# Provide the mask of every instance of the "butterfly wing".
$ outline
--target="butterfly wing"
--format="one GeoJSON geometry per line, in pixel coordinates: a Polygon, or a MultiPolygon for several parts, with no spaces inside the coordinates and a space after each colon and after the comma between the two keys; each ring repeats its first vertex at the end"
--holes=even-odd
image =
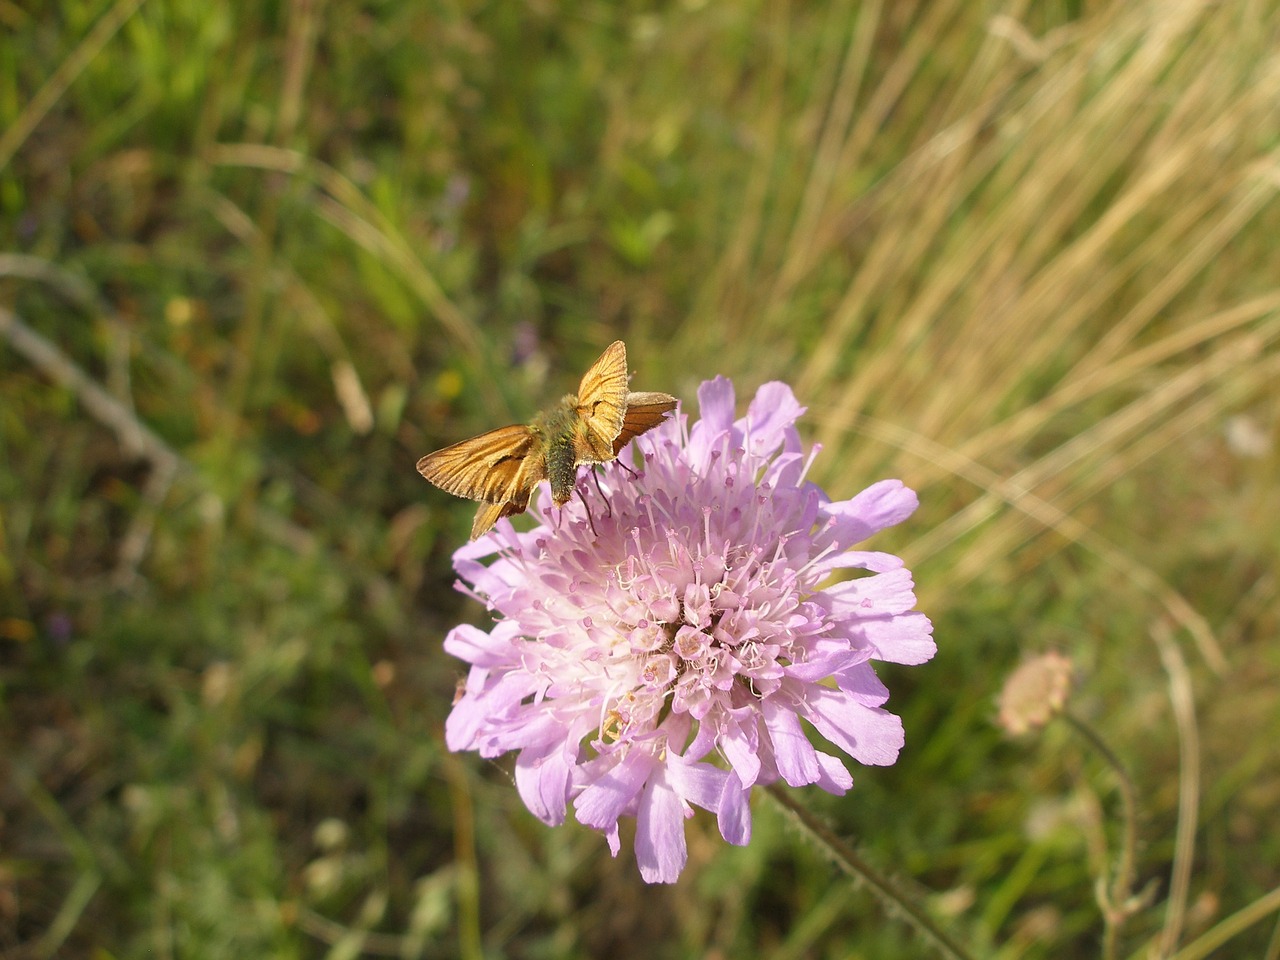
{"type": "Polygon", "coordinates": [[[627,402],[627,366],[625,344],[619,340],[611,344],[584,375],[578,389],[576,410],[577,420],[574,436],[575,463],[605,462],[614,458],[613,442],[623,427],[627,402]]]}
{"type": "Polygon", "coordinates": [[[523,513],[527,509],[528,495],[526,491],[523,500],[498,503],[483,503],[478,510],[474,520],[470,539],[475,540],[486,532],[501,518],[523,513]]]}
{"type": "Polygon", "coordinates": [[[668,394],[659,392],[631,392],[627,394],[623,422],[620,432],[613,442],[613,453],[615,457],[621,449],[629,441],[655,427],[665,419],[668,413],[674,410],[677,404],[676,398],[668,394]]]}
{"type": "Polygon", "coordinates": [[[529,490],[546,475],[545,455],[541,449],[538,435],[526,425],[511,425],[464,440],[422,457],[417,464],[418,471],[429,481],[453,495],[494,504],[522,501],[527,504],[529,490]]]}

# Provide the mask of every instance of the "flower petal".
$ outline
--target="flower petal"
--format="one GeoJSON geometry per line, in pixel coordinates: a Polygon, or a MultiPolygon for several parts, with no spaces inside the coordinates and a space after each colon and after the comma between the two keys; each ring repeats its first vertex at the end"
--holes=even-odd
{"type": "Polygon", "coordinates": [[[844,765],[839,759],[823,752],[818,752],[817,756],[819,764],[822,770],[822,776],[814,782],[824,790],[838,796],[842,795],[853,785],[853,779],[844,765]]]}
{"type": "Polygon", "coordinates": [[[904,613],[913,609],[916,602],[913,579],[910,572],[903,567],[886,572],[844,581],[830,586],[821,592],[819,599],[828,611],[841,616],[883,616],[904,613]]]}
{"type": "Polygon", "coordinates": [[[721,731],[717,742],[737,777],[744,786],[752,786],[759,776],[760,764],[757,756],[758,738],[754,708],[742,708],[724,712],[717,725],[721,731]]]}
{"type": "Polygon", "coordinates": [[[641,794],[636,821],[635,851],[642,879],[651,883],[672,883],[676,881],[687,860],[687,850],[684,829],[684,805],[666,780],[665,768],[658,767],[641,794]]]}
{"type": "Polygon", "coordinates": [[[869,707],[878,707],[889,699],[889,692],[869,663],[860,663],[841,671],[835,675],[839,689],[852,697],[856,702],[869,707]]]}
{"type": "Polygon", "coordinates": [[[761,385],[749,406],[745,426],[747,449],[753,456],[767,456],[782,447],[786,440],[786,433],[806,410],[796,399],[789,385],[779,381],[773,381],[761,385]]]}
{"type": "Polygon", "coordinates": [[[471,625],[465,624],[455,627],[447,634],[443,645],[446,652],[471,664],[493,668],[510,665],[517,659],[512,642],[514,624],[507,621],[507,625],[500,624],[490,633],[486,633],[471,625]]]}
{"type": "MultiPolygon", "coordinates": [[[[883,552],[849,550],[836,553],[814,562],[810,565],[816,573],[823,576],[837,569],[859,568],[878,573],[899,569],[903,566],[903,561],[897,556],[883,552]]],[[[823,537],[815,538],[815,546],[823,537]]]]}
{"type": "Polygon", "coordinates": [[[818,780],[820,772],[816,751],[804,733],[798,716],[791,705],[783,706],[777,697],[771,697],[762,704],[764,719],[773,748],[774,760],[780,774],[785,782],[796,787],[813,783],[818,780]]]}
{"type": "Polygon", "coordinates": [[[805,715],[825,737],[861,763],[871,765],[888,765],[894,763],[904,742],[903,728],[900,718],[880,708],[864,706],[845,694],[823,687],[809,689],[805,705],[805,715]]]}
{"type": "Polygon", "coordinates": [[[874,533],[895,525],[908,517],[918,507],[918,496],[898,479],[888,479],[877,482],[851,499],[828,504],[825,512],[835,521],[831,532],[838,541],[847,546],[861,542],[874,533]]]}
{"type": "Polygon", "coordinates": [[[713,435],[727,431],[732,427],[734,418],[735,393],[732,381],[722,376],[718,376],[713,380],[704,382],[698,389],[700,420],[696,427],[713,435]]]}
{"type": "Polygon", "coordinates": [[[932,623],[923,613],[913,612],[890,617],[869,619],[857,623],[857,629],[873,647],[876,660],[905,664],[920,664],[932,658],[936,652],[936,645],[932,638],[932,623]]]}
{"type": "Polygon", "coordinates": [[[572,768],[570,759],[558,744],[536,754],[532,749],[524,749],[517,759],[515,770],[516,785],[525,804],[536,817],[551,826],[559,825],[565,818],[572,768]]]}
{"type": "Polygon", "coordinates": [[[574,803],[575,815],[581,823],[599,829],[606,829],[613,825],[640,792],[652,771],[659,766],[650,752],[643,749],[631,749],[622,761],[581,791],[574,803]]]}
{"type": "Polygon", "coordinates": [[[717,821],[722,837],[731,844],[742,846],[750,841],[752,826],[752,818],[749,804],[750,788],[744,787],[735,776],[728,776],[724,783],[721,796],[721,801],[717,809],[717,821]]]}

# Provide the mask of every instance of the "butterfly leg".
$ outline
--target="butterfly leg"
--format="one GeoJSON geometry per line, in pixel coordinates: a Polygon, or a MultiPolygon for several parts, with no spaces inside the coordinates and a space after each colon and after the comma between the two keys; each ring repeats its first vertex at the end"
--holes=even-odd
{"type": "Polygon", "coordinates": [[[632,468],[633,467],[620,458],[614,461],[625,471],[630,475],[633,480],[639,478],[640,474],[632,468]]]}
{"type": "Polygon", "coordinates": [[[606,507],[606,516],[612,517],[611,503],[601,487],[598,474],[594,468],[590,472],[599,494],[606,507]]]}
{"type": "Polygon", "coordinates": [[[589,525],[593,533],[597,538],[599,535],[594,523],[593,516],[587,499],[583,492],[582,487],[577,487],[576,491],[583,503],[589,525]]]}

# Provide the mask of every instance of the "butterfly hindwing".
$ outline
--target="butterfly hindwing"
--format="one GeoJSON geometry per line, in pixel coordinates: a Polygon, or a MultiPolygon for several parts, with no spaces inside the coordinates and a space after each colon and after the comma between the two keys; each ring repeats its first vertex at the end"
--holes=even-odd
{"type": "Polygon", "coordinates": [[[668,394],[659,392],[629,392],[627,396],[627,400],[622,427],[612,445],[614,457],[631,440],[657,426],[677,405],[676,398],[668,394]]]}
{"type": "Polygon", "coordinates": [[[478,510],[473,523],[470,539],[475,540],[489,530],[498,519],[522,513],[527,509],[527,496],[521,501],[510,501],[498,503],[483,503],[478,510]]]}

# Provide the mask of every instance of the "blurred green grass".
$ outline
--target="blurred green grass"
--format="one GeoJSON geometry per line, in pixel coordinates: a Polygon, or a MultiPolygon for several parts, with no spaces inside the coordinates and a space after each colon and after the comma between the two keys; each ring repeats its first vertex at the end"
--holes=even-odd
{"type": "Polygon", "coordinates": [[[460,670],[439,648],[449,625],[482,613],[453,590],[448,556],[469,530],[471,509],[425,485],[412,465],[428,449],[524,415],[565,387],[606,342],[624,336],[643,385],[692,399],[698,381],[723,372],[745,392],[776,376],[795,384],[823,452],[814,475],[837,497],[891,475],[920,490],[922,510],[875,545],[908,558],[941,652],[926,668],[884,671],[908,738],[897,767],[861,771],[849,797],[802,796],[872,859],[918,891],[978,956],[1097,957],[1104,927],[1094,891],[1121,842],[1115,782],[1104,762],[1064,726],[1011,742],[992,723],[1002,678],[1030,653],[1060,648],[1079,665],[1074,707],[1125,761],[1139,800],[1137,896],[1119,939],[1126,956],[1175,934],[1187,957],[1206,955],[1205,932],[1241,909],[1260,913],[1213,956],[1280,956],[1267,894],[1280,886],[1277,603],[1280,280],[1280,8],[1269,2],[1135,4],[535,4],[44,2],[0,5],[0,636],[0,951],[6,956],[904,957],[925,950],[759,803],[753,844],[729,849],[704,817],[690,822],[690,865],[676,889],[648,888],[588,830],[543,828],[519,805],[507,766],[445,754],[440,733],[460,670]],[[14,333],[35,332],[70,361],[60,368],[14,333]]]}

